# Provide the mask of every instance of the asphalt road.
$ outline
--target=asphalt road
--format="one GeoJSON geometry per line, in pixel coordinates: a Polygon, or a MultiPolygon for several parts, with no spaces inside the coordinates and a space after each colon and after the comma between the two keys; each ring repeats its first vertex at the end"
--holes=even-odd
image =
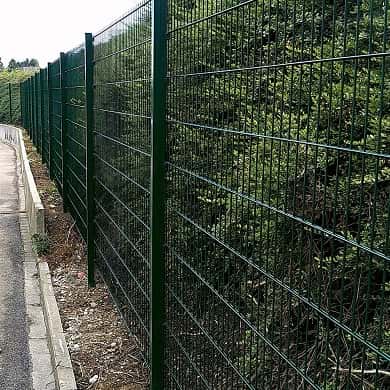
{"type": "Polygon", "coordinates": [[[28,390],[32,388],[31,375],[31,367],[28,338],[28,328],[24,292],[24,270],[18,212],[18,192],[16,168],[16,157],[14,149],[0,142],[0,390],[28,390]]]}

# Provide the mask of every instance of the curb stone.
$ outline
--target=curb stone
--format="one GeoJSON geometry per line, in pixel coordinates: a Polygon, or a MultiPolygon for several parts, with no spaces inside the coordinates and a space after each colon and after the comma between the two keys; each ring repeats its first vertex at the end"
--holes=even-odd
{"type": "Polygon", "coordinates": [[[69,353],[64,335],[58,308],[53,289],[49,268],[47,262],[39,262],[37,265],[41,291],[42,303],[44,311],[46,325],[48,330],[49,342],[49,346],[52,356],[52,361],[54,368],[54,373],[56,384],[58,390],[77,390],[77,387],[69,353]]]}
{"type": "MultiPolygon", "coordinates": [[[[58,307],[54,293],[49,268],[47,263],[39,260],[32,248],[31,235],[31,222],[27,216],[33,216],[27,212],[26,205],[23,179],[26,168],[22,166],[20,159],[24,157],[17,153],[17,169],[19,197],[19,212],[20,230],[24,254],[25,294],[27,315],[33,324],[29,327],[29,346],[32,362],[33,390],[78,390],[63,330],[58,307]]],[[[41,214],[42,220],[44,210],[37,191],[35,181],[31,176],[29,181],[30,191],[34,191],[37,196],[36,200],[41,206],[41,214]]],[[[25,151],[21,129],[13,128],[19,130],[20,148],[25,151]]],[[[24,161],[29,169],[27,157],[24,161]]],[[[16,146],[14,140],[10,144],[16,146]]]]}

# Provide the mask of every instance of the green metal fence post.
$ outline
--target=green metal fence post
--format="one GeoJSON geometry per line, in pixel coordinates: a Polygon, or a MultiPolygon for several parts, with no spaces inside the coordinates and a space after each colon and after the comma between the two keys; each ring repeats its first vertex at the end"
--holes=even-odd
{"type": "Polygon", "coordinates": [[[34,97],[33,99],[34,94],[33,81],[33,76],[31,76],[30,81],[30,97],[31,115],[31,139],[33,144],[35,145],[35,133],[34,122],[35,118],[34,111],[34,97]]]}
{"type": "Polygon", "coordinates": [[[42,114],[41,105],[42,105],[41,98],[41,69],[40,71],[36,73],[36,90],[37,112],[37,122],[38,136],[37,143],[39,147],[38,148],[39,153],[42,155],[43,151],[42,134],[43,133],[42,126],[42,119],[41,112],[42,114]]]}
{"type": "Polygon", "coordinates": [[[12,123],[12,96],[11,83],[8,83],[9,100],[9,123],[12,123]]]}
{"type": "Polygon", "coordinates": [[[34,126],[35,142],[34,142],[37,150],[39,153],[39,143],[38,141],[39,137],[38,120],[38,102],[37,83],[37,75],[35,72],[33,79],[33,92],[34,112],[34,126]]]}
{"type": "Polygon", "coordinates": [[[25,83],[25,87],[26,103],[26,111],[27,115],[26,122],[26,126],[29,137],[31,138],[30,116],[30,106],[29,83],[29,79],[27,79],[25,83]]]}
{"type": "Polygon", "coordinates": [[[60,77],[61,99],[61,134],[62,156],[62,185],[63,195],[62,193],[63,201],[63,208],[64,212],[68,212],[68,196],[67,181],[68,183],[67,174],[67,158],[66,125],[66,104],[65,71],[66,57],[66,53],[62,52],[60,54],[60,77]]]}
{"type": "Polygon", "coordinates": [[[53,179],[53,132],[52,128],[53,124],[52,115],[52,92],[51,88],[52,88],[51,82],[52,72],[51,67],[51,63],[48,63],[47,68],[47,78],[48,100],[48,121],[49,143],[49,173],[50,179],[53,179]]]}
{"type": "Polygon", "coordinates": [[[32,97],[31,80],[31,76],[28,80],[27,87],[28,91],[28,95],[29,113],[29,120],[28,124],[29,128],[29,134],[31,141],[33,141],[32,118],[32,97]]]}
{"type": "Polygon", "coordinates": [[[28,80],[27,78],[24,82],[24,87],[25,105],[25,111],[26,115],[25,122],[25,130],[26,128],[28,135],[29,133],[29,104],[28,85],[28,80]]]}
{"type": "Polygon", "coordinates": [[[34,84],[35,84],[34,80],[34,76],[32,76],[31,81],[31,95],[32,115],[32,140],[34,145],[36,146],[36,121],[35,104],[35,88],[34,84]]]}
{"type": "Polygon", "coordinates": [[[22,91],[23,87],[23,82],[20,82],[19,85],[19,92],[20,116],[21,126],[24,127],[24,123],[23,118],[24,118],[24,114],[23,109],[24,111],[23,93],[22,91]]]}
{"type": "Polygon", "coordinates": [[[87,197],[87,239],[88,273],[88,282],[90,287],[95,287],[95,250],[94,241],[95,237],[94,224],[95,213],[94,196],[94,122],[93,101],[94,97],[93,74],[93,37],[91,33],[85,33],[85,95],[86,99],[85,103],[86,111],[86,175],[87,197]]]}
{"type": "Polygon", "coordinates": [[[151,390],[163,390],[164,370],[164,350],[165,296],[165,256],[164,252],[165,222],[165,170],[166,136],[166,97],[167,41],[166,34],[167,12],[167,0],[153,0],[152,5],[152,119],[151,123],[152,137],[151,182],[151,344],[151,390]]]}
{"type": "Polygon", "coordinates": [[[45,137],[45,133],[43,124],[44,114],[44,73],[43,69],[41,69],[39,74],[39,78],[40,88],[39,87],[40,93],[40,118],[41,138],[41,157],[42,163],[46,163],[44,153],[45,147],[44,149],[45,137]]]}

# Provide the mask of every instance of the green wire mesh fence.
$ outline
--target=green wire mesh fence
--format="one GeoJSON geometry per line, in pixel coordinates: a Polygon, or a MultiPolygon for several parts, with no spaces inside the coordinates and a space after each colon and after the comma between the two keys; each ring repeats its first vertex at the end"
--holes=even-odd
{"type": "Polygon", "coordinates": [[[92,37],[91,43],[68,52],[21,86],[23,123],[44,159],[82,236],[88,242],[90,266],[94,260],[111,290],[132,333],[137,334],[146,362],[151,364],[152,389],[384,389],[390,387],[390,272],[390,167],[389,0],[330,1],[268,0],[190,0],[146,1],[92,37]]]}
{"type": "Polygon", "coordinates": [[[97,263],[107,277],[112,288],[118,288],[116,295],[119,306],[126,308],[124,314],[134,332],[138,335],[143,349],[147,354],[149,350],[150,270],[149,255],[150,237],[150,209],[151,95],[151,12],[150,1],[136,9],[120,21],[96,34],[94,38],[94,64],[95,84],[94,99],[95,163],[96,251],[97,263]]]}
{"type": "Polygon", "coordinates": [[[21,124],[21,112],[20,101],[21,103],[20,94],[20,87],[19,83],[15,83],[3,82],[0,79],[0,123],[17,124],[21,124]]]}

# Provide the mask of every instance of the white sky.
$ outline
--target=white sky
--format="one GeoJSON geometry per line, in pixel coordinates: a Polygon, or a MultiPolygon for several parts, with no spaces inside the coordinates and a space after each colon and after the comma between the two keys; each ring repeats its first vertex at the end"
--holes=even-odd
{"type": "Polygon", "coordinates": [[[7,66],[10,59],[14,57],[16,61],[21,61],[27,58],[37,58],[41,67],[45,67],[47,62],[55,60],[61,51],[65,52],[77,46],[83,42],[85,32],[96,33],[139,3],[139,0],[6,0],[2,0],[0,7],[0,56],[4,65],[7,66]]]}

